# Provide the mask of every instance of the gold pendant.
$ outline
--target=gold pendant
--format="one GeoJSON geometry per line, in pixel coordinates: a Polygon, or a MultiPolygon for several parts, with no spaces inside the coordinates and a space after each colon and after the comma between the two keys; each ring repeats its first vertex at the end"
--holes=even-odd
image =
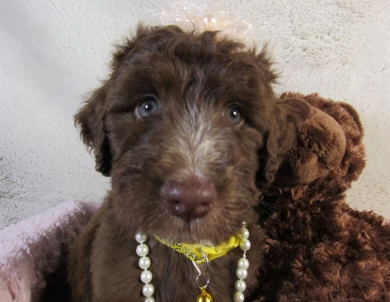
{"type": "Polygon", "coordinates": [[[213,300],[211,296],[205,289],[205,287],[203,287],[201,288],[201,292],[196,298],[196,302],[212,302],[213,300]]]}

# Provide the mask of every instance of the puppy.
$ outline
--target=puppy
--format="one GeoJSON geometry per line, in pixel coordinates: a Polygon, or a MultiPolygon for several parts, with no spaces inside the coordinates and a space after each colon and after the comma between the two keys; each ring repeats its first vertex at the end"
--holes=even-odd
{"type": "MultiPolygon", "coordinates": [[[[249,265],[245,294],[248,298],[256,287],[257,272],[262,260],[263,233],[257,224],[257,215],[254,209],[258,202],[261,189],[271,183],[283,157],[295,139],[296,119],[292,109],[277,101],[271,86],[276,77],[264,50],[258,54],[235,41],[220,37],[217,32],[188,33],[175,26],[158,27],[139,26],[135,37],[118,47],[111,64],[112,72],[108,80],[94,92],[75,116],[75,123],[80,127],[82,140],[95,154],[97,171],[111,178],[112,188],[101,208],[77,240],[70,254],[68,273],[74,301],[144,301],[138,263],[136,232],[147,233],[155,300],[160,302],[193,301],[199,292],[196,280],[197,272],[188,258],[158,241],[155,236],[164,240],[181,243],[208,245],[220,244],[239,232],[243,221],[247,222],[252,248],[247,252],[249,265]]],[[[237,262],[243,252],[236,248],[209,263],[210,285],[206,288],[215,301],[232,301],[235,288],[237,262]]]]}

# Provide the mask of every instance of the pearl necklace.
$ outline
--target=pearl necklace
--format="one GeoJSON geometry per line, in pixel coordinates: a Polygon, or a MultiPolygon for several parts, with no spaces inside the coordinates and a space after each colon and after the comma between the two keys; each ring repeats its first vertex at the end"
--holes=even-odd
{"type": "MultiPolygon", "coordinates": [[[[149,248],[146,242],[148,238],[146,234],[142,233],[137,233],[135,237],[136,240],[139,244],[136,249],[136,253],[140,258],[138,263],[140,268],[143,270],[140,276],[140,279],[144,284],[142,288],[142,293],[145,298],[144,302],[155,302],[153,296],[155,288],[150,282],[152,281],[153,275],[149,269],[152,261],[147,256],[149,252],[149,248]]],[[[244,280],[247,278],[248,274],[249,262],[246,257],[246,252],[250,249],[251,245],[249,239],[249,232],[244,221],[239,233],[241,239],[240,248],[243,252],[243,257],[238,260],[236,274],[238,279],[235,283],[235,287],[236,291],[233,296],[233,302],[243,302],[245,298],[243,293],[246,288],[246,284],[244,280]]],[[[207,257],[201,250],[206,262],[206,269],[203,273],[194,261],[192,261],[199,274],[196,278],[196,282],[199,287],[201,292],[196,299],[197,302],[212,302],[212,297],[206,290],[210,280],[209,279],[207,272],[209,265],[209,261],[207,257]],[[199,284],[199,276],[206,276],[208,281],[203,285],[199,284]]]]}

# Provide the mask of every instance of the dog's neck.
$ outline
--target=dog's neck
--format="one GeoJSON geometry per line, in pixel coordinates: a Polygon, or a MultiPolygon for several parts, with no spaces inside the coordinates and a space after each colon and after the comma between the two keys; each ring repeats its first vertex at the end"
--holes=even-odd
{"type": "Polygon", "coordinates": [[[186,243],[172,242],[162,239],[155,235],[154,237],[161,243],[180,253],[196,264],[212,261],[212,260],[223,256],[231,250],[238,247],[242,240],[241,236],[238,232],[237,234],[233,235],[229,240],[216,244],[209,242],[205,242],[203,241],[198,244],[190,244],[186,243]]]}
{"type": "MultiPolygon", "coordinates": [[[[155,297],[159,298],[163,301],[169,301],[168,293],[176,290],[175,296],[181,291],[181,301],[194,300],[199,293],[199,288],[196,283],[196,278],[198,274],[191,260],[174,249],[160,242],[152,235],[148,242],[150,249],[150,257],[152,261],[153,284],[155,287],[155,297]]],[[[212,295],[215,301],[230,301],[235,291],[236,272],[238,259],[242,258],[243,253],[239,246],[228,250],[223,256],[212,260],[209,265],[210,284],[208,290],[212,295]]],[[[257,272],[260,266],[262,259],[262,253],[263,233],[257,225],[251,224],[248,227],[252,244],[252,248],[248,251],[247,255],[250,265],[248,272],[248,278],[245,280],[247,285],[246,296],[257,286],[257,272]]],[[[198,265],[203,272],[206,268],[206,264],[202,263],[198,265]]]]}

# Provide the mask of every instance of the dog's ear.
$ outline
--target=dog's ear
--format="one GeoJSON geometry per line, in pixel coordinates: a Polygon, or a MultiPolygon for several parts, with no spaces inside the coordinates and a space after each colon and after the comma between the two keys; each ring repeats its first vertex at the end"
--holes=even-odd
{"type": "MultiPolygon", "coordinates": [[[[112,164],[112,155],[110,151],[110,147],[105,125],[106,114],[107,108],[106,99],[109,80],[98,89],[94,91],[90,98],[86,101],[84,105],[75,116],[75,125],[80,127],[80,133],[84,143],[90,150],[94,152],[96,163],[96,170],[106,176],[110,175],[112,164]]],[[[169,39],[176,34],[183,33],[178,27],[171,26],[165,27],[149,27],[139,24],[135,35],[131,38],[116,46],[116,50],[113,54],[111,65],[112,75],[116,72],[124,61],[132,56],[138,51],[137,48],[148,49],[154,49],[158,47],[164,39],[169,39]]]]}
{"type": "Polygon", "coordinates": [[[106,176],[110,175],[112,160],[109,143],[105,127],[105,122],[106,110],[105,106],[106,102],[106,98],[107,84],[103,84],[103,86],[94,91],[89,99],[85,103],[84,105],[75,116],[75,125],[80,127],[80,134],[84,143],[90,150],[94,152],[96,163],[96,170],[106,176]]]}
{"type": "Polygon", "coordinates": [[[292,106],[287,102],[277,101],[269,120],[267,130],[264,136],[264,143],[262,148],[258,152],[259,169],[258,169],[256,177],[256,182],[259,189],[265,190],[271,185],[275,178],[275,176],[284,158],[288,151],[295,144],[297,127],[300,122],[300,118],[296,113],[297,109],[292,106]]]}
{"type": "MultiPolygon", "coordinates": [[[[80,130],[80,135],[85,145],[94,153],[96,164],[95,168],[105,176],[109,176],[111,171],[112,163],[112,155],[110,151],[109,139],[108,138],[105,126],[106,112],[106,101],[108,85],[108,80],[99,88],[95,90],[89,98],[85,101],[84,105],[75,116],[74,120],[76,126],[79,126],[80,130]]],[[[135,36],[131,38],[116,46],[116,51],[113,53],[110,65],[112,74],[118,69],[127,56],[131,55],[139,40],[148,35],[151,30],[151,28],[139,25],[135,36]]]]}
{"type": "Polygon", "coordinates": [[[263,140],[263,146],[258,152],[259,169],[256,176],[257,186],[261,189],[267,189],[274,180],[277,172],[285,155],[294,144],[296,140],[296,133],[300,118],[300,114],[296,113],[306,109],[297,107],[301,107],[301,102],[290,101],[286,100],[278,100],[273,93],[270,86],[277,81],[277,75],[272,68],[272,62],[268,55],[266,44],[260,53],[256,54],[256,62],[260,72],[261,82],[268,83],[267,87],[262,90],[268,90],[269,105],[266,109],[267,121],[258,121],[258,125],[264,124],[261,128],[264,135],[263,140]]]}

